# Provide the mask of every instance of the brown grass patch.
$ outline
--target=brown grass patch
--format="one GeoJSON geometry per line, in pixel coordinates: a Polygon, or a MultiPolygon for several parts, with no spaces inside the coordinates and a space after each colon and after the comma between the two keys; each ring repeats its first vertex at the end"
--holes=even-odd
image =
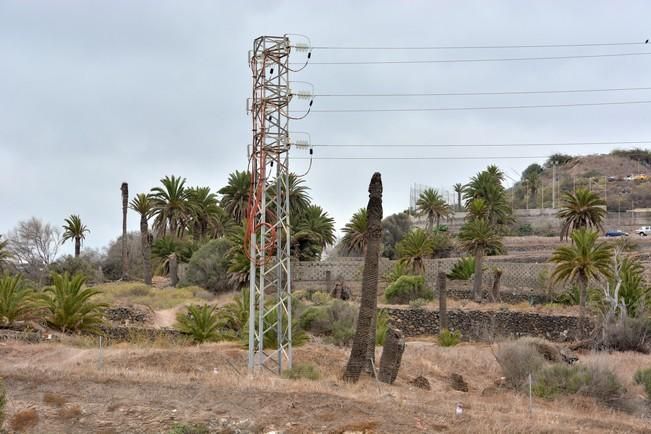
{"type": "Polygon", "coordinates": [[[82,413],[81,408],[78,404],[74,404],[76,405],[71,405],[61,408],[58,413],[59,418],[68,420],[71,419],[75,419],[80,417],[82,413]]]}
{"type": "Polygon", "coordinates": [[[65,397],[53,393],[49,393],[45,392],[43,396],[43,402],[46,404],[58,407],[62,407],[65,405],[67,401],[65,397]]]}
{"type": "Polygon", "coordinates": [[[32,408],[27,408],[19,411],[14,414],[9,421],[9,426],[11,430],[20,432],[35,427],[39,421],[39,417],[36,409],[32,408]]]}

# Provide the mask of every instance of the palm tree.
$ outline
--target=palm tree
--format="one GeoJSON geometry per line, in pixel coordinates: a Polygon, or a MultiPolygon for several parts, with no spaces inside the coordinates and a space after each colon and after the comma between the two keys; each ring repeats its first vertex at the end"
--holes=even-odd
{"type": "Polygon", "coordinates": [[[459,183],[457,183],[452,186],[454,190],[457,194],[457,210],[461,210],[462,206],[461,203],[461,199],[463,191],[463,184],[459,183]]]}
{"type": "MultiPolygon", "coordinates": [[[[537,208],[536,201],[536,195],[538,186],[540,182],[540,175],[537,173],[532,171],[527,174],[527,176],[524,181],[527,185],[528,191],[534,200],[534,208],[537,208]]],[[[528,201],[529,196],[527,196],[527,209],[528,205],[529,199],[528,201]]]]}
{"type": "Polygon", "coordinates": [[[473,287],[473,295],[476,301],[481,301],[482,296],[481,292],[482,288],[483,270],[483,257],[485,253],[495,250],[499,251],[503,250],[501,239],[494,229],[493,225],[489,223],[487,219],[479,218],[470,220],[463,225],[458,235],[463,248],[470,253],[474,255],[475,261],[475,269],[473,287]]]}
{"type": "Polygon", "coordinates": [[[2,240],[2,235],[0,235],[0,273],[4,272],[5,269],[9,263],[9,261],[13,255],[10,251],[8,246],[9,242],[8,240],[2,240]]]}
{"type": "Polygon", "coordinates": [[[350,220],[341,231],[345,234],[342,239],[342,244],[348,253],[364,254],[366,252],[367,244],[368,217],[367,210],[362,208],[353,214],[350,220]]]}
{"type": "Polygon", "coordinates": [[[170,237],[179,237],[182,233],[189,208],[188,202],[189,190],[185,188],[186,179],[172,175],[161,179],[162,187],[155,187],[151,189],[151,197],[153,204],[153,212],[154,222],[153,227],[157,234],[162,237],[166,236],[169,230],[170,237]]]}
{"type": "Polygon", "coordinates": [[[143,258],[143,266],[144,280],[145,284],[152,285],[151,245],[151,238],[148,227],[148,221],[152,214],[153,210],[153,203],[150,196],[143,193],[138,193],[132,200],[129,207],[140,215],[140,222],[141,242],[143,258]]]}
{"type": "Polygon", "coordinates": [[[209,187],[193,187],[188,189],[188,200],[189,220],[188,225],[194,240],[198,241],[206,239],[208,236],[223,235],[225,229],[224,225],[225,221],[225,213],[218,203],[216,194],[212,192],[209,187]]]}
{"type": "Polygon", "coordinates": [[[481,219],[488,219],[488,206],[486,201],[482,198],[477,198],[470,202],[467,207],[467,212],[466,219],[470,220],[481,219]]]}
{"type": "Polygon", "coordinates": [[[573,241],[572,245],[558,247],[552,255],[550,261],[556,263],[556,267],[552,274],[552,278],[557,282],[565,282],[569,281],[576,284],[580,289],[581,322],[585,314],[587,286],[590,278],[599,280],[603,277],[610,278],[612,274],[611,263],[611,257],[612,247],[604,242],[597,243],[598,233],[583,227],[572,232],[570,236],[573,241]]]}
{"type": "Polygon", "coordinates": [[[314,205],[310,205],[296,218],[291,221],[296,220],[292,234],[292,243],[300,253],[299,259],[319,259],[323,250],[329,245],[335,244],[336,239],[334,225],[334,219],[329,216],[320,206],[314,205]]]}
{"type": "MultiPolygon", "coordinates": [[[[304,180],[293,173],[289,173],[287,181],[287,186],[289,201],[290,214],[299,214],[308,207],[310,203],[309,188],[304,185],[304,180]]],[[[279,186],[275,178],[268,188],[269,200],[274,201],[278,190],[277,190],[279,186]]],[[[281,200],[283,200],[285,196],[281,196],[281,200]]],[[[284,187],[281,182],[281,189],[284,187]]]]}
{"type": "Polygon", "coordinates": [[[77,215],[70,215],[70,217],[66,218],[63,226],[64,232],[62,236],[62,244],[69,240],[74,239],[75,243],[75,247],[74,256],[79,258],[82,241],[85,240],[85,234],[90,232],[86,225],[82,224],[80,217],[77,215]]]}
{"type": "Polygon", "coordinates": [[[577,229],[584,228],[594,228],[598,230],[602,230],[602,222],[606,214],[605,204],[607,203],[596,194],[584,188],[579,188],[575,193],[569,192],[564,193],[562,200],[562,206],[557,215],[560,218],[564,220],[560,234],[560,240],[567,239],[569,234],[577,229]]]}
{"type": "Polygon", "coordinates": [[[367,207],[368,225],[368,243],[365,256],[362,284],[362,293],[356,329],[349,358],[344,375],[344,379],[349,382],[357,382],[363,368],[374,361],[375,355],[376,333],[375,327],[377,304],[378,265],[380,249],[382,238],[382,183],[380,173],[374,173],[369,186],[369,199],[367,207]]]}
{"type": "Polygon", "coordinates": [[[235,171],[229,175],[228,184],[217,192],[222,195],[221,201],[221,205],[226,211],[235,221],[239,225],[247,215],[248,210],[251,182],[251,176],[249,171],[235,171]]]}
{"type": "Polygon", "coordinates": [[[127,235],[127,214],[129,193],[128,190],[128,183],[124,182],[121,185],[122,209],[122,241],[121,245],[122,267],[122,274],[121,279],[124,281],[128,280],[128,266],[127,235]]]}
{"type": "Polygon", "coordinates": [[[494,225],[503,225],[508,223],[512,220],[511,213],[511,209],[506,199],[506,193],[502,183],[505,175],[496,166],[492,165],[485,170],[472,177],[470,182],[463,188],[463,197],[466,202],[465,206],[467,209],[474,199],[480,198],[485,200],[487,209],[487,218],[490,223],[494,225]]]}
{"type": "Polygon", "coordinates": [[[12,276],[7,275],[0,277],[0,324],[6,324],[11,325],[14,321],[24,319],[34,309],[33,300],[33,291],[25,286],[20,275],[12,276]]]}
{"type": "Polygon", "coordinates": [[[420,195],[416,205],[418,211],[420,215],[427,216],[428,221],[427,228],[429,230],[433,229],[434,221],[436,221],[436,227],[438,228],[441,217],[447,217],[451,213],[448,205],[438,191],[431,188],[426,188],[420,195]]]}
{"type": "Polygon", "coordinates": [[[414,273],[423,274],[424,270],[423,259],[432,256],[434,245],[434,241],[429,231],[417,228],[408,233],[397,245],[397,249],[398,255],[402,264],[409,266],[414,273]]]}

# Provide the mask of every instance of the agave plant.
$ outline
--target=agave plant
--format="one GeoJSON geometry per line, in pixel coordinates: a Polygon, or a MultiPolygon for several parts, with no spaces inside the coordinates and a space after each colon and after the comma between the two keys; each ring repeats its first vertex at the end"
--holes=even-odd
{"type": "Polygon", "coordinates": [[[12,324],[14,321],[24,319],[34,309],[33,296],[33,291],[25,286],[21,277],[17,275],[15,276],[7,276],[0,277],[0,324],[12,324]]]}
{"type": "Polygon", "coordinates": [[[103,321],[103,310],[107,305],[100,303],[96,303],[91,299],[101,292],[96,289],[83,286],[87,278],[82,274],[76,274],[72,277],[67,273],[61,274],[53,273],[52,278],[54,285],[45,289],[42,298],[43,306],[47,312],[46,319],[49,325],[64,332],[99,332],[99,327],[103,321]]]}
{"type": "Polygon", "coordinates": [[[206,304],[201,306],[188,306],[187,312],[179,312],[177,315],[177,322],[176,327],[179,331],[191,335],[195,343],[214,342],[222,340],[222,335],[220,331],[221,325],[216,310],[216,306],[210,306],[206,304]]]}

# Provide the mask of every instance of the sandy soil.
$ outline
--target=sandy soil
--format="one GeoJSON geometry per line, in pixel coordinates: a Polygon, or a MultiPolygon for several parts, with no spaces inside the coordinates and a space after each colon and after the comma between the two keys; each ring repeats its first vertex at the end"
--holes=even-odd
{"type": "MultiPolygon", "coordinates": [[[[650,420],[638,412],[634,415],[605,408],[588,399],[534,400],[533,413],[529,417],[527,396],[494,387],[494,381],[501,373],[486,344],[464,344],[451,348],[441,348],[434,342],[420,339],[408,342],[400,375],[395,385],[380,385],[368,377],[354,385],[343,383],[339,378],[349,350],[312,343],[295,350],[295,361],[316,363],[322,373],[319,381],[290,381],[268,374],[252,377],[246,375],[246,352],[234,344],[220,344],[164,349],[119,345],[104,350],[102,369],[98,365],[98,351],[57,344],[32,345],[13,343],[0,346],[0,376],[4,377],[9,399],[7,410],[9,423],[15,414],[31,407],[38,416],[38,422],[25,432],[80,433],[166,432],[176,423],[203,423],[215,432],[224,432],[224,426],[236,424],[253,432],[267,432],[277,429],[288,433],[311,432],[375,432],[398,433],[433,432],[649,432],[650,420]],[[471,387],[468,393],[455,391],[448,385],[451,372],[463,375],[471,387]],[[407,382],[417,375],[425,375],[433,386],[431,391],[417,389],[407,382]],[[456,402],[464,403],[465,411],[462,417],[453,416],[456,402]]],[[[631,383],[631,376],[638,367],[651,365],[651,356],[624,353],[610,356],[583,355],[582,360],[600,357],[616,368],[634,398],[641,393],[641,389],[631,383]]]]}

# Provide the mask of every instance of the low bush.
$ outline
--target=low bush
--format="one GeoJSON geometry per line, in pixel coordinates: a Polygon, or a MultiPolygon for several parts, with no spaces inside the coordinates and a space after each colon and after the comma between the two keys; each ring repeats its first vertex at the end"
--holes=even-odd
{"type": "Polygon", "coordinates": [[[291,368],[283,371],[282,376],[284,378],[294,380],[304,379],[311,380],[317,380],[320,378],[320,374],[317,368],[313,364],[309,363],[303,363],[301,364],[296,364],[291,368]]]}
{"type": "MultiPolygon", "coordinates": [[[[439,227],[439,230],[432,233],[431,237],[432,239],[432,258],[448,258],[455,247],[453,241],[451,237],[448,233],[443,231],[439,227]]],[[[444,228],[447,232],[447,227],[444,228]]]]}
{"type": "Polygon", "coordinates": [[[536,375],[532,390],[535,395],[544,398],[553,398],[559,395],[579,394],[590,397],[607,404],[613,404],[622,397],[625,390],[612,370],[602,366],[595,365],[583,366],[560,364],[554,364],[539,371],[536,375]]]}
{"type": "Polygon", "coordinates": [[[602,346],[607,349],[618,351],[634,351],[647,354],[650,352],[651,320],[647,318],[630,318],[628,317],[606,326],[602,330],[602,346]]]}
{"type": "Polygon", "coordinates": [[[34,308],[33,297],[34,293],[24,285],[23,280],[19,275],[13,276],[8,275],[0,277],[0,324],[12,324],[14,321],[26,318],[34,308]]]}
{"type": "Polygon", "coordinates": [[[497,361],[502,369],[503,375],[510,386],[517,388],[521,387],[526,381],[529,375],[534,373],[541,369],[545,363],[545,359],[533,343],[523,340],[518,340],[514,341],[507,341],[499,344],[495,356],[497,361]]]}
{"type": "Polygon", "coordinates": [[[448,279],[453,280],[459,280],[466,281],[470,279],[473,275],[475,270],[475,261],[474,257],[470,256],[466,256],[458,259],[453,265],[450,271],[447,275],[448,279]]]}
{"type": "Polygon", "coordinates": [[[385,289],[385,297],[387,302],[397,304],[408,304],[409,302],[418,298],[429,300],[433,299],[433,291],[425,286],[425,280],[423,276],[417,275],[403,275],[385,289]]]}
{"type": "Polygon", "coordinates": [[[210,431],[204,424],[184,423],[175,423],[172,428],[167,434],[208,434],[210,431]]]}
{"type": "Polygon", "coordinates": [[[426,305],[428,304],[428,300],[426,300],[422,298],[418,298],[413,300],[409,303],[410,308],[415,309],[421,309],[426,305]]]}
{"type": "Polygon", "coordinates": [[[645,390],[646,394],[648,400],[651,400],[651,368],[647,368],[645,369],[640,369],[635,372],[634,379],[635,383],[643,386],[645,390]]]}
{"type": "Polygon", "coordinates": [[[329,303],[332,299],[332,297],[326,292],[318,291],[311,293],[310,299],[314,304],[319,305],[323,305],[329,303]]]}
{"type": "Polygon", "coordinates": [[[229,263],[227,256],[228,251],[232,248],[232,244],[227,238],[220,238],[206,243],[193,253],[189,261],[186,274],[182,286],[187,283],[197,285],[210,291],[215,293],[227,291],[234,289],[229,279],[228,267],[229,263]]]}
{"type": "Polygon", "coordinates": [[[460,331],[451,331],[444,329],[439,333],[438,337],[438,341],[440,346],[447,347],[456,346],[460,341],[462,336],[460,331]]]}
{"type": "Polygon", "coordinates": [[[392,284],[396,281],[402,276],[409,274],[409,268],[406,263],[402,262],[396,262],[393,268],[388,271],[384,276],[384,280],[388,285],[392,284]]]}

